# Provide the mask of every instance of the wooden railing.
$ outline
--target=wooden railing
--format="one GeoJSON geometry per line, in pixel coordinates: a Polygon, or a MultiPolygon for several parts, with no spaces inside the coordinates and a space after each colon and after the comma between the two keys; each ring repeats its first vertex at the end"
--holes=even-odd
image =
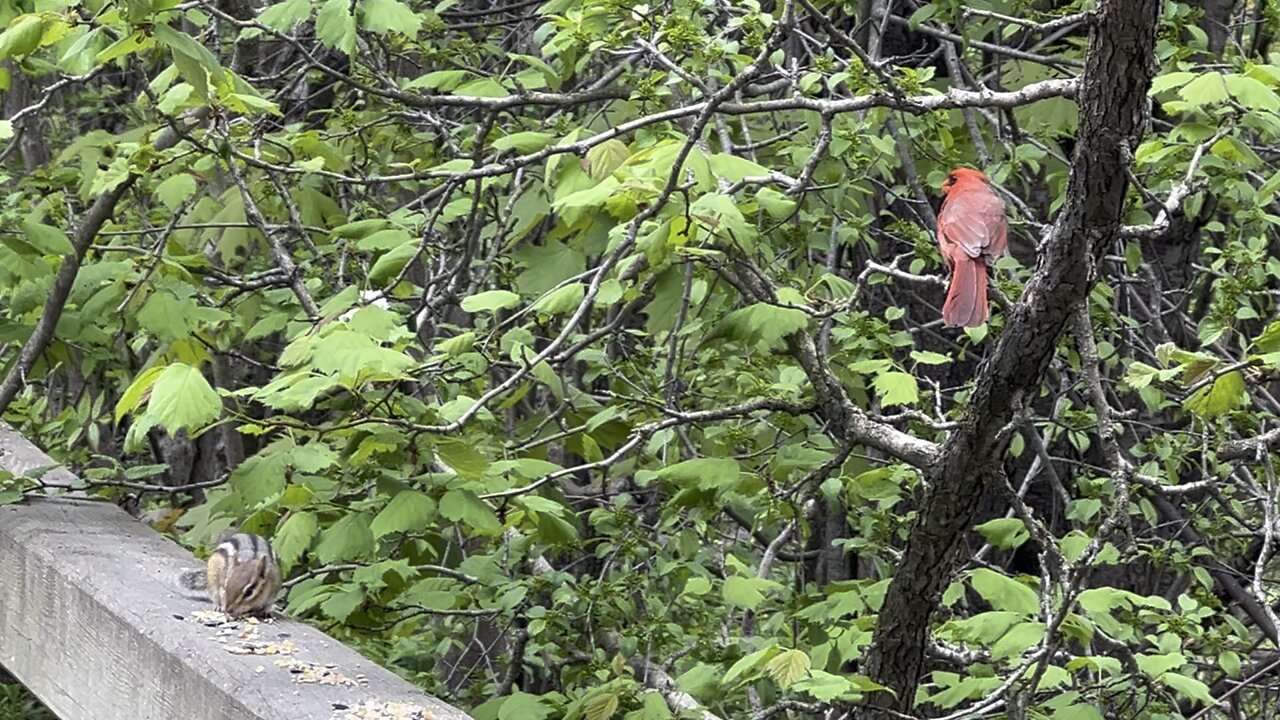
{"type": "MultiPolygon", "coordinates": [[[[469,715],[423,692],[316,629],[280,616],[268,622],[231,625],[203,624],[194,613],[210,605],[187,596],[173,581],[180,569],[199,565],[191,554],[109,503],[74,499],[43,499],[0,507],[0,664],[63,720],[341,720],[345,718],[402,718],[406,720],[469,720],[469,715]]],[[[54,463],[23,437],[0,422],[0,469],[19,475],[54,463]]],[[[56,469],[45,475],[49,481],[72,481],[67,470],[56,469]]]]}

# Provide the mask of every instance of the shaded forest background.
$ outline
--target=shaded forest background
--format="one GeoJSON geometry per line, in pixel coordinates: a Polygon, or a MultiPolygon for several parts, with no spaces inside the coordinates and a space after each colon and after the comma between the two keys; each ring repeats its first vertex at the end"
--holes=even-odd
{"type": "MultiPolygon", "coordinates": [[[[480,718],[840,718],[844,717],[1175,718],[1275,717],[1278,628],[1276,573],[1280,259],[1276,259],[1280,145],[1280,9],[1268,2],[926,3],[909,0],[734,2],[291,0],[36,2],[3,4],[0,245],[0,414],[106,497],[196,549],[232,525],[270,537],[289,578],[286,609],[480,718]],[[1010,210],[1010,254],[995,267],[992,321],[961,332],[938,319],[947,278],[933,236],[939,184],[956,165],[984,169],[1010,210]]],[[[37,477],[0,477],[0,503],[64,491],[37,477]]]]}

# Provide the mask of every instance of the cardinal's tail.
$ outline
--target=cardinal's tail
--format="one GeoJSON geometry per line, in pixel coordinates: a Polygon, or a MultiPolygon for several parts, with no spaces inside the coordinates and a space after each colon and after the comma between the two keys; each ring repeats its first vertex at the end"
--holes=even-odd
{"type": "Polygon", "coordinates": [[[981,260],[961,256],[953,266],[950,285],[942,311],[943,321],[949,327],[982,325],[988,317],[987,298],[987,279],[984,265],[981,260]]]}

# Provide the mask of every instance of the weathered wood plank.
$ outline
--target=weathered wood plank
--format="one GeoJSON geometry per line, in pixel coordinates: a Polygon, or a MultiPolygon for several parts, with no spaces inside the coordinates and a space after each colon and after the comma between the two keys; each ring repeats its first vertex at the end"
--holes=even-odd
{"type": "MultiPolygon", "coordinates": [[[[295,648],[290,655],[234,654],[227,649],[243,640],[214,637],[218,630],[193,621],[191,611],[210,608],[208,603],[188,596],[173,583],[178,570],[198,565],[190,553],[108,503],[60,498],[0,508],[0,663],[63,720],[270,720],[343,718],[347,709],[368,701],[395,701],[423,706],[435,720],[470,720],[467,714],[425,694],[320,631],[284,617],[257,626],[259,643],[276,646],[287,641],[295,648]],[[313,663],[360,682],[356,686],[298,683],[293,672],[275,664],[282,659],[313,663]]],[[[0,422],[0,468],[18,474],[52,461],[9,427],[0,422]]]]}

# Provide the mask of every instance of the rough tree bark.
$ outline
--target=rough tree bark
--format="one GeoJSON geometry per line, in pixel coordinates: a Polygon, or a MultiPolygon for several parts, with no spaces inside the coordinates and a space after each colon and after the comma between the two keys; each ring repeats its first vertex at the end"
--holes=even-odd
{"type": "Polygon", "coordinates": [[[899,566],[889,586],[865,665],[868,675],[894,692],[872,695],[879,707],[910,713],[924,671],[930,617],[950,579],[961,534],[968,530],[984,487],[1005,456],[1010,433],[1006,430],[1018,411],[1034,397],[1059,336],[1077,304],[1083,301],[1094,281],[1095,260],[1112,244],[1119,228],[1127,186],[1124,159],[1143,130],[1154,63],[1155,36],[1160,4],[1157,0],[1105,0],[1099,3],[1090,34],[1086,65],[1077,98],[1079,109],[1079,137],[1064,206],[1041,250],[1037,265],[991,356],[983,363],[965,414],[926,473],[926,488],[899,566]]]}
{"type": "MultiPolygon", "coordinates": [[[[29,173],[48,162],[50,155],[47,138],[48,134],[48,122],[41,113],[31,113],[15,124],[14,130],[21,133],[18,148],[22,156],[24,169],[29,173]]],[[[4,117],[11,118],[33,103],[33,98],[39,99],[40,89],[36,87],[34,78],[19,70],[16,62],[10,61],[3,64],[9,73],[10,85],[4,99],[4,117]]]]}

